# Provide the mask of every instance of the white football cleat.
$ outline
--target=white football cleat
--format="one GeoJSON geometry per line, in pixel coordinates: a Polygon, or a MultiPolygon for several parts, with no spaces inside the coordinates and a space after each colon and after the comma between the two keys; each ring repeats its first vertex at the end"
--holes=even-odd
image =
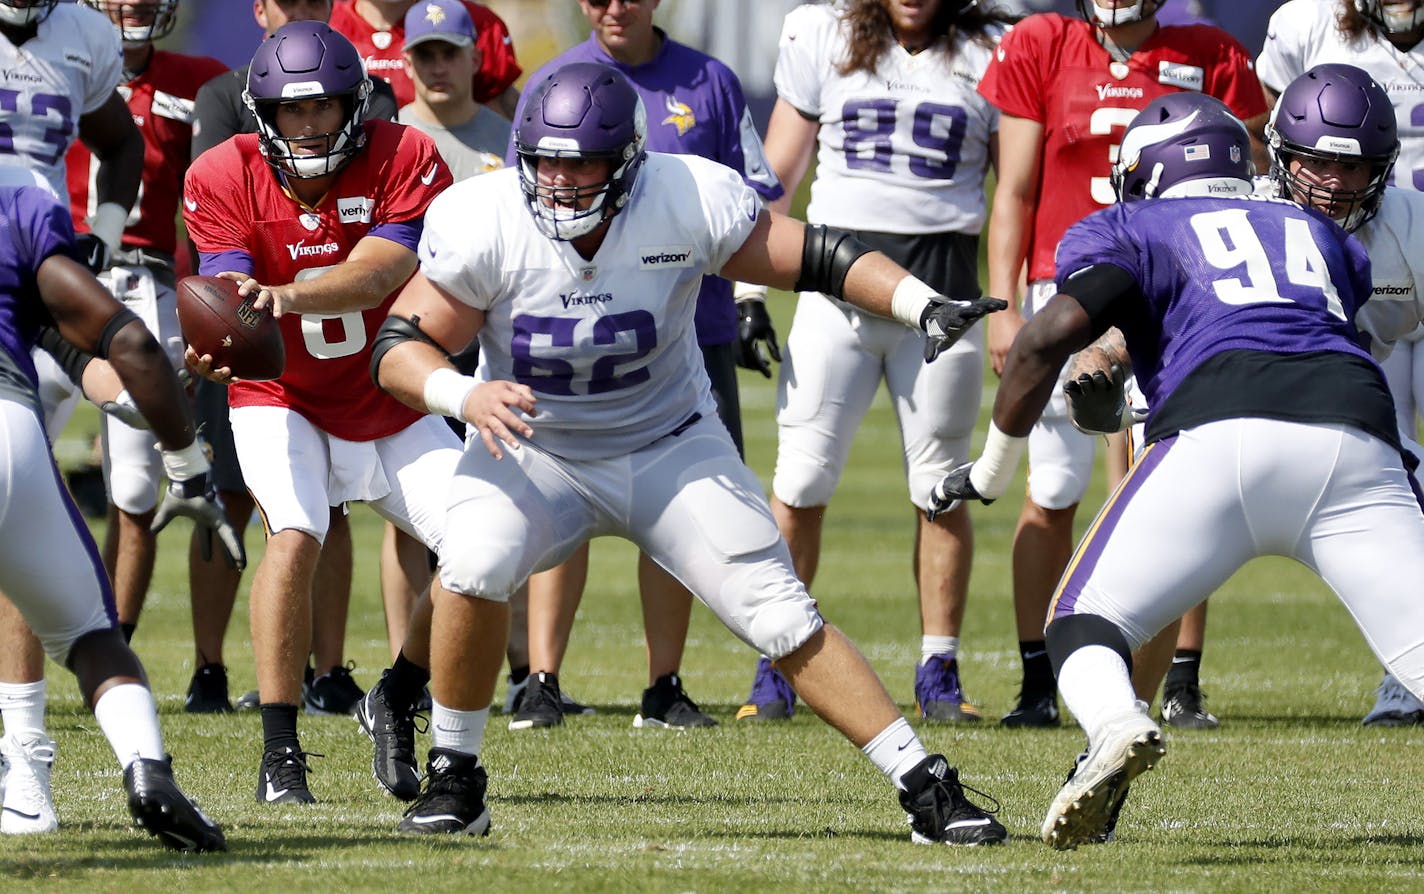
{"type": "Polygon", "coordinates": [[[58,827],[51,789],[50,777],[55,754],[55,744],[43,731],[27,730],[5,736],[0,742],[0,750],[6,766],[3,806],[0,810],[0,832],[7,834],[37,834],[55,831],[58,827]]]}
{"type": "Polygon", "coordinates": [[[1154,767],[1166,752],[1160,728],[1147,714],[1145,704],[1138,701],[1137,709],[1106,724],[1052,802],[1041,831],[1042,839],[1057,850],[1069,850],[1084,844],[1109,841],[1122,802],[1133,779],[1154,767]]]}

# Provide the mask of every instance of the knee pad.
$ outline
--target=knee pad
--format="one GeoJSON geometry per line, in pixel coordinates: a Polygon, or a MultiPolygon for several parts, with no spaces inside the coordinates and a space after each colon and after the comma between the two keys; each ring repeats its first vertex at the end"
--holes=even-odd
{"type": "Polygon", "coordinates": [[[527,578],[527,574],[520,576],[517,562],[506,559],[498,562],[501,551],[465,548],[447,553],[442,551],[439,568],[441,584],[446,589],[456,594],[507,603],[527,578]]]}
{"type": "Polygon", "coordinates": [[[1067,657],[1080,648],[1095,645],[1104,646],[1111,649],[1122,657],[1130,674],[1133,666],[1132,651],[1123,632],[1117,625],[1098,615],[1085,614],[1061,617],[1050,623],[1045,632],[1046,646],[1055,674],[1059,673],[1067,657]]]}
{"type": "Polygon", "coordinates": [[[753,648],[774,661],[796,651],[824,626],[825,622],[809,595],[803,600],[781,600],[763,605],[749,618],[746,640],[753,648]]]}
{"type": "Polygon", "coordinates": [[[788,506],[799,508],[828,505],[838,483],[840,470],[823,461],[817,461],[809,457],[786,455],[785,451],[780,451],[776,461],[772,484],[772,492],[779,501],[788,506]]]}
{"type": "Polygon", "coordinates": [[[155,509],[157,502],[158,477],[153,470],[144,466],[120,463],[110,467],[107,483],[110,501],[116,507],[122,511],[131,515],[141,515],[155,509]]]}

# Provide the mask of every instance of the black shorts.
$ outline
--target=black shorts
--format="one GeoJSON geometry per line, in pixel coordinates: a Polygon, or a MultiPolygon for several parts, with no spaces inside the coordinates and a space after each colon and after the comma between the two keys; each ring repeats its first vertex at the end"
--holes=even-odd
{"type": "Polygon", "coordinates": [[[705,368],[710,381],[712,394],[716,403],[718,415],[731,436],[739,455],[745,458],[741,422],[735,348],[732,343],[715,345],[701,345],[705,368]]]}
{"type": "Polygon", "coordinates": [[[200,437],[206,442],[211,452],[212,480],[217,490],[243,493],[247,490],[238,462],[230,425],[226,386],[199,377],[196,381],[194,392],[194,412],[200,437]]]}

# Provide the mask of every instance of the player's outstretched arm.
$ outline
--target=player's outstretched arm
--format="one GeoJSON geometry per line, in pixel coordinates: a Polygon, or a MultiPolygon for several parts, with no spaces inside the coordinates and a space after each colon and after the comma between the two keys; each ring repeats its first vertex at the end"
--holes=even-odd
{"type": "Polygon", "coordinates": [[[78,236],[79,247],[85,257],[87,266],[96,274],[107,268],[111,255],[119,249],[129,213],[137,199],[142,175],[145,147],[143,139],[123,98],[113,91],[103,105],[79,118],[78,137],[99,161],[95,176],[96,210],[86,220],[92,232],[78,236]]]}
{"type": "Polygon", "coordinates": [[[1094,338],[1093,321],[1075,298],[1059,293],[1025,325],[1011,346],[995,401],[989,433],[979,459],[957,468],[932,490],[927,515],[931,520],[960,500],[978,499],[988,504],[1004,494],[1012,481],[1031,429],[1047,405],[1063,365],[1073,353],[1088,345],[1094,338]]]}
{"type": "Polygon", "coordinates": [[[404,245],[378,236],[368,235],[358,241],[345,261],[326,269],[320,276],[284,285],[264,285],[249,277],[240,280],[239,293],[243,295],[256,294],[253,306],[259,310],[270,306],[274,317],[290,313],[337,314],[368,309],[377,306],[410,277],[417,267],[416,253],[404,245]]]}
{"type": "Polygon", "coordinates": [[[847,301],[871,313],[900,321],[927,334],[925,360],[930,361],[954,344],[978,318],[1006,307],[1005,302],[991,298],[956,300],[941,295],[880,252],[871,249],[846,232],[818,226],[810,226],[775,212],[764,212],[743,245],[729,259],[720,273],[729,278],[792,290],[821,292],[847,301]]]}
{"type": "Polygon", "coordinates": [[[141,320],[110,295],[85,267],[62,255],[51,255],[38,267],[37,282],[42,299],[64,339],[77,348],[107,361],[158,439],[169,486],[155,516],[153,530],[159,530],[175,517],[184,516],[219,536],[231,564],[241,569],[246,563],[242,543],[229,521],[211,480],[209,463],[196,439],[192,414],[182,387],[163,350],[141,320]]]}
{"type": "Polygon", "coordinates": [[[417,273],[398,297],[372,348],[371,375],[378,386],[413,409],[457,419],[476,427],[487,450],[497,459],[504,457],[499,442],[516,447],[519,436],[530,438],[534,432],[519,414],[532,415],[535,407],[534,393],[525,385],[504,381],[478,383],[473,377],[460,374],[448,358],[470,344],[483,326],[484,312],[461,302],[421,274],[417,273]]]}

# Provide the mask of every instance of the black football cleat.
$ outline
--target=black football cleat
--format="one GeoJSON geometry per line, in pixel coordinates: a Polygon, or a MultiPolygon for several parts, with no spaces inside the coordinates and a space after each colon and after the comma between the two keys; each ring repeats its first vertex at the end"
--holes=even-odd
{"type": "Polygon", "coordinates": [[[260,766],[255,798],[259,803],[274,804],[314,804],[316,800],[309,788],[306,775],[311,770],[306,758],[323,756],[305,752],[289,746],[281,749],[265,751],[260,766]]]}
{"type": "MultiPolygon", "coordinates": [[[[958,846],[971,846],[1001,844],[1007,839],[1007,830],[992,815],[969,800],[955,770],[943,755],[930,755],[904,775],[902,782],[906,789],[898,794],[912,830],[911,841],[921,845],[939,844],[958,846]]],[[[999,805],[995,802],[995,813],[999,805]]]]}
{"type": "Polygon", "coordinates": [[[137,759],[126,768],[123,776],[128,808],[136,823],[172,850],[201,852],[226,850],[225,838],[219,826],[202,813],[195,803],[180,790],[173,777],[170,758],[165,760],[137,759]]]}
{"type": "Polygon", "coordinates": [[[476,756],[445,749],[431,748],[427,762],[425,788],[407,811],[398,827],[399,832],[413,834],[466,834],[484,836],[490,833],[490,813],[484,801],[488,783],[487,774],[476,756]]]}
{"type": "Polygon", "coordinates": [[[419,795],[420,777],[415,754],[416,712],[414,707],[392,705],[389,701],[386,685],[388,669],[357,705],[356,716],[359,723],[373,743],[373,776],[390,794],[403,801],[412,801],[419,795]]]}

